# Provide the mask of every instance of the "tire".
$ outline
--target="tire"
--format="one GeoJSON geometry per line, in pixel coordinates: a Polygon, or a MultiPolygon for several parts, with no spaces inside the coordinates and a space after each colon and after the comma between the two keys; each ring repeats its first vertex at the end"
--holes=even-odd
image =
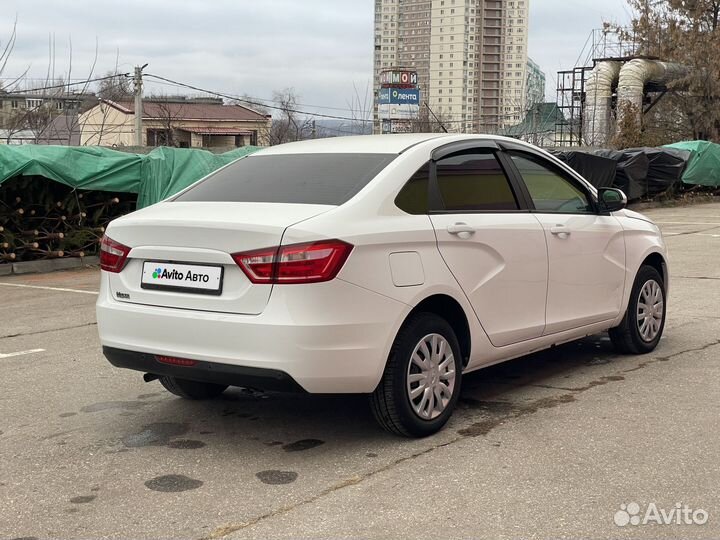
{"type": "Polygon", "coordinates": [[[402,327],[395,338],[381,382],[370,397],[370,405],[376,419],[383,428],[394,434],[407,437],[423,437],[431,435],[442,429],[452,414],[460,394],[462,373],[462,364],[459,343],[453,330],[448,322],[435,314],[422,312],[411,317],[402,327]],[[434,342],[437,346],[436,352],[446,351],[441,355],[432,356],[429,364],[421,347],[425,341],[425,351],[429,351],[434,342]],[[420,389],[427,387],[429,382],[437,390],[428,392],[420,389]],[[411,361],[416,349],[420,348],[415,362],[411,361]],[[409,393],[414,391],[419,392],[412,401],[409,393]],[[422,372],[421,365],[426,366],[427,372],[422,372]],[[453,354],[449,359],[448,345],[453,354]],[[435,405],[431,411],[430,399],[435,405]],[[422,407],[417,413],[415,407],[422,407]],[[420,406],[425,399],[425,407],[420,406]]]}
{"type": "Polygon", "coordinates": [[[226,390],[228,386],[224,385],[194,381],[168,376],[160,376],[159,380],[163,387],[170,392],[182,398],[194,400],[204,400],[216,398],[226,390]]]}
{"type": "Polygon", "coordinates": [[[628,307],[620,325],[609,330],[609,335],[616,350],[621,353],[632,354],[644,354],[653,351],[656,347],[663,333],[666,316],[665,284],[661,275],[654,267],[645,265],[638,270],[631,293],[628,307]],[[643,319],[638,325],[639,309],[641,302],[641,296],[645,294],[644,299],[648,299],[648,295],[653,289],[653,283],[657,285],[657,296],[650,294],[650,300],[659,298],[662,303],[661,307],[656,301],[650,313],[652,321],[647,321],[643,327],[643,319]],[[643,335],[641,328],[645,328],[646,335],[643,335]],[[661,315],[661,319],[657,321],[657,315],[661,315]],[[650,331],[646,325],[650,325],[650,331]]]}

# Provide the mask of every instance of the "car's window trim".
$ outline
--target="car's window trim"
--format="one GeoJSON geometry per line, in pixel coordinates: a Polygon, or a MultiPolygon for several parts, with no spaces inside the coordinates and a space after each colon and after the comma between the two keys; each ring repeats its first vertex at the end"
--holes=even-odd
{"type": "Polygon", "coordinates": [[[507,158],[508,166],[516,176],[517,180],[521,183],[523,190],[527,197],[528,208],[531,213],[535,213],[565,215],[603,215],[600,209],[594,194],[581,182],[549,160],[535,152],[529,151],[516,144],[512,147],[502,151],[502,154],[507,158]],[[538,209],[536,207],[526,183],[522,175],[512,159],[512,154],[519,154],[529,160],[537,163],[556,174],[585,195],[592,209],[590,212],[549,211],[538,209]]]}
{"type": "Polygon", "coordinates": [[[494,151],[500,150],[495,140],[487,139],[485,140],[465,140],[452,142],[436,148],[432,151],[431,158],[432,161],[438,161],[455,154],[470,150],[481,149],[486,149],[494,151]]]}

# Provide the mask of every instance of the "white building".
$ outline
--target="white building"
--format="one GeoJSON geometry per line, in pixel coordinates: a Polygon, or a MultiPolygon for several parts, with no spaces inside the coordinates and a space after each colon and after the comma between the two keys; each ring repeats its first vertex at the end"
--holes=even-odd
{"type": "Polygon", "coordinates": [[[526,110],[530,110],[536,104],[545,102],[546,84],[546,75],[541,69],[539,65],[530,58],[528,58],[527,69],[526,100],[526,110]]]}
{"type": "Polygon", "coordinates": [[[422,98],[452,131],[467,132],[475,131],[492,132],[521,121],[527,108],[526,97],[529,0],[375,0],[375,89],[379,88],[379,75],[382,70],[396,67],[417,69],[422,98]]]}

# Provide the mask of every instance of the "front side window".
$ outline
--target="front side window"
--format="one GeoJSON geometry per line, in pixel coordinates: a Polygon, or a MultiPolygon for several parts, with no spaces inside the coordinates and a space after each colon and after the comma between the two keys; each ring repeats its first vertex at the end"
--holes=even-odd
{"type": "Polygon", "coordinates": [[[594,209],[586,192],[554,170],[542,163],[539,158],[516,152],[510,152],[510,157],[518,170],[529,192],[537,211],[547,213],[594,213],[594,209]]]}
{"type": "Polygon", "coordinates": [[[437,162],[437,180],[440,193],[446,211],[454,212],[493,211],[509,211],[518,210],[519,206],[509,182],[500,164],[492,152],[468,151],[446,157],[437,162]]]}

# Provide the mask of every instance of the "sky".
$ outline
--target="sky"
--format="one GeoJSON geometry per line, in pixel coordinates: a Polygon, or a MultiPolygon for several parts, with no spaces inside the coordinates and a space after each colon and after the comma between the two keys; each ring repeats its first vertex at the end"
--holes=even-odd
{"type": "MultiPolygon", "coordinates": [[[[14,50],[1,76],[14,78],[27,71],[29,77],[44,79],[50,71],[69,80],[103,76],[117,65],[120,72],[132,72],[133,66],[148,63],[145,72],[222,93],[270,99],[275,91],[293,87],[304,109],[346,116],[352,103],[359,98],[363,101],[372,84],[373,50],[373,0],[138,0],[110,1],[104,0],[3,0],[3,16],[0,20],[0,42],[4,45],[12,31],[14,15],[17,19],[17,38],[14,50]],[[55,52],[50,54],[51,43],[55,52]]],[[[574,66],[591,30],[600,27],[603,21],[626,23],[630,17],[625,0],[531,0],[529,54],[547,74],[547,97],[554,97],[555,72],[574,66]]],[[[146,78],[146,94],[197,94],[189,90],[155,82],[146,78]]]]}

